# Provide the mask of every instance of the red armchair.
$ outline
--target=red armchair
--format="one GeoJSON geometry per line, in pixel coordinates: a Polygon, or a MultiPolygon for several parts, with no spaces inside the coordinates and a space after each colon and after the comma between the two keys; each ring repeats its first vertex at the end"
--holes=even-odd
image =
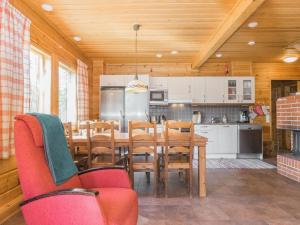
{"type": "Polygon", "coordinates": [[[137,223],[138,211],[137,194],[132,189],[126,171],[120,167],[115,167],[97,168],[84,171],[74,176],[61,185],[56,186],[52,179],[44,154],[42,130],[38,121],[34,116],[26,115],[21,115],[16,117],[15,126],[15,140],[16,156],[19,176],[24,198],[24,202],[20,204],[25,220],[28,225],[133,225],[137,223]]]}

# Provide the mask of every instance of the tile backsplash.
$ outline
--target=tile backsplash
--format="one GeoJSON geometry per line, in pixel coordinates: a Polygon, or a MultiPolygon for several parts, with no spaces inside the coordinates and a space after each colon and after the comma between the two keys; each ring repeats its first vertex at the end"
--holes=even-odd
{"type": "Polygon", "coordinates": [[[243,110],[248,110],[248,106],[236,105],[201,105],[193,106],[190,104],[170,104],[167,106],[150,106],[150,116],[165,115],[168,120],[176,120],[189,121],[192,119],[192,115],[194,111],[200,111],[202,116],[202,123],[206,123],[210,122],[212,117],[217,118],[220,122],[225,114],[228,122],[234,122],[239,121],[240,111],[243,110]]]}

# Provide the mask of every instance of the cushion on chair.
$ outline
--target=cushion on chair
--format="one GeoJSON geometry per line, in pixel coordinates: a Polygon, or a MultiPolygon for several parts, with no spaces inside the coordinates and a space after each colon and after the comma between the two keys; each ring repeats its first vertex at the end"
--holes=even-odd
{"type": "Polygon", "coordinates": [[[107,219],[108,225],[135,225],[137,222],[138,207],[137,198],[137,194],[132,189],[124,188],[102,188],[98,189],[95,189],[99,191],[98,200],[100,204],[102,209],[103,209],[107,219]]]}

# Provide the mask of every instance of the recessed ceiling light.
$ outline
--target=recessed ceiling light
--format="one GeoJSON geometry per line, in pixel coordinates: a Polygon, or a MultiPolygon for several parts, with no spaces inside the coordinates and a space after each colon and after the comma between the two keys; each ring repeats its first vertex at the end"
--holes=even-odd
{"type": "Polygon", "coordinates": [[[283,61],[287,63],[291,63],[296,62],[299,58],[299,54],[297,50],[293,48],[286,48],[285,51],[284,55],[282,59],[283,61]]]}
{"type": "Polygon", "coordinates": [[[73,39],[78,42],[81,41],[81,37],[79,36],[74,36],[73,39]]]}
{"type": "Polygon", "coordinates": [[[163,55],[161,53],[157,53],[156,56],[158,58],[162,58],[163,55]]]}
{"type": "Polygon", "coordinates": [[[51,4],[47,3],[43,3],[41,6],[44,11],[51,12],[53,11],[53,6],[51,4]]]}
{"type": "Polygon", "coordinates": [[[248,42],[248,45],[253,46],[257,43],[253,40],[252,40],[248,42]]]}
{"type": "Polygon", "coordinates": [[[174,55],[178,54],[178,51],[177,50],[173,50],[172,49],[171,54],[174,55]]]}
{"type": "Polygon", "coordinates": [[[296,56],[285,56],[283,59],[284,62],[288,63],[292,63],[297,61],[298,59],[298,57],[296,56]]]}
{"type": "Polygon", "coordinates": [[[249,28],[256,28],[258,26],[258,22],[254,21],[253,22],[249,22],[248,25],[249,28]]]}
{"type": "Polygon", "coordinates": [[[217,58],[221,58],[223,56],[222,53],[216,53],[215,55],[217,58]]]}

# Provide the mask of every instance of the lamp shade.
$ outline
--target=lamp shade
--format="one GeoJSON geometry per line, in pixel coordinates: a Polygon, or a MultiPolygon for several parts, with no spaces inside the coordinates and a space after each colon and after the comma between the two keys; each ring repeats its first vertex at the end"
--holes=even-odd
{"type": "Polygon", "coordinates": [[[126,92],[135,93],[140,93],[147,92],[148,90],[148,86],[142,82],[143,81],[137,79],[137,76],[136,78],[128,83],[126,88],[126,92]]]}

